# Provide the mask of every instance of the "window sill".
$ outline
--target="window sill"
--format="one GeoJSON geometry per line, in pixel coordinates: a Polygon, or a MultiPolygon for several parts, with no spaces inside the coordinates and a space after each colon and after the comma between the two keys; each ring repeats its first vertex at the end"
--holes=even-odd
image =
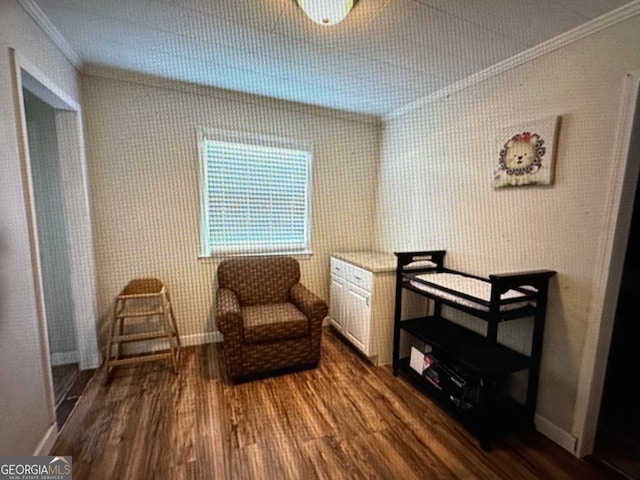
{"type": "Polygon", "coordinates": [[[314,253],[311,251],[303,251],[299,252],[270,252],[238,253],[219,253],[208,256],[202,255],[202,254],[198,256],[198,260],[200,261],[217,263],[226,259],[232,258],[245,257],[291,257],[303,260],[307,260],[311,258],[314,253]]]}

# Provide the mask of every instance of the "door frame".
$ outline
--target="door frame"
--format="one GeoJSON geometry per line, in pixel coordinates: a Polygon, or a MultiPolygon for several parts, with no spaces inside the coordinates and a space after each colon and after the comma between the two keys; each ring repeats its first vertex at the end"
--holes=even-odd
{"type": "Polygon", "coordinates": [[[18,137],[28,225],[31,256],[31,267],[33,272],[42,360],[47,382],[48,400],[53,420],[55,424],[55,410],[43,286],[34,196],[34,191],[23,94],[24,87],[55,109],[55,116],[60,162],[60,179],[63,195],[71,287],[73,303],[75,333],[81,369],[97,368],[101,361],[97,337],[95,271],[86,163],[81,106],[25,57],[11,48],[10,53],[14,86],[14,104],[18,122],[18,137]]]}
{"type": "Polygon", "coordinates": [[[640,69],[626,75],[623,81],[622,95],[612,155],[613,180],[607,193],[605,210],[608,214],[597,255],[596,275],[593,281],[592,294],[573,418],[573,434],[576,438],[575,453],[580,458],[593,452],[600,408],[615,317],[615,313],[624,264],[624,260],[633,209],[625,207],[633,204],[640,170],[640,110],[637,106],[640,99],[640,69]]]}

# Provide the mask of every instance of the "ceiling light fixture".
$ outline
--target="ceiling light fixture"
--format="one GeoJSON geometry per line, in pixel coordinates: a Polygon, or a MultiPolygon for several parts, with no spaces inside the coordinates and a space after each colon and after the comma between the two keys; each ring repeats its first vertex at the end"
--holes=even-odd
{"type": "Polygon", "coordinates": [[[316,23],[323,26],[329,26],[334,25],[342,21],[349,13],[353,6],[354,0],[297,0],[297,2],[302,9],[311,20],[316,23]]]}

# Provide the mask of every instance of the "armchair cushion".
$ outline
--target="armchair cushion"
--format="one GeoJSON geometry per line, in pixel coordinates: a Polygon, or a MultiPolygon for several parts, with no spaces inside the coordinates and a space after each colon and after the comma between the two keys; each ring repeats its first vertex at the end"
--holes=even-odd
{"type": "Polygon", "coordinates": [[[257,305],[242,308],[242,314],[244,321],[244,340],[249,343],[253,343],[304,337],[309,335],[309,322],[302,312],[295,307],[292,303],[283,303],[279,304],[257,305]]]}

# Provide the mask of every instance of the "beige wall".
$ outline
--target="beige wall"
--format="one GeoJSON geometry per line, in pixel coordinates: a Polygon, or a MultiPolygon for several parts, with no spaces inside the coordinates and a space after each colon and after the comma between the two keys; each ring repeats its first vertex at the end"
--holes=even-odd
{"type": "Polygon", "coordinates": [[[447,249],[449,266],[484,275],[524,269],[547,268],[559,271],[552,284],[544,346],[538,413],[554,427],[572,436],[579,435],[572,421],[577,402],[586,401],[576,395],[594,286],[595,269],[608,220],[607,203],[614,185],[617,163],[625,159],[612,158],[625,74],[640,68],[640,18],[635,17],[451,94],[435,99],[386,123],[381,158],[377,225],[381,250],[447,249]],[[563,117],[558,140],[556,180],[552,187],[492,190],[491,181],[496,158],[495,137],[499,129],[558,114],[563,117]]]}
{"type": "Polygon", "coordinates": [[[197,148],[197,127],[203,126],[268,134],[311,141],[313,145],[312,257],[301,260],[303,282],[328,301],[329,256],[332,251],[362,249],[373,246],[376,171],[379,152],[379,127],[368,119],[272,100],[193,86],[94,67],[82,79],[90,186],[98,275],[98,304],[102,334],[115,297],[128,280],[137,276],[157,276],[168,284],[180,330],[187,344],[210,340],[214,331],[212,320],[214,277],[217,261],[199,258],[199,162],[197,148]]]}
{"type": "Polygon", "coordinates": [[[2,169],[0,177],[0,296],[0,379],[1,391],[0,426],[0,455],[34,454],[50,434],[55,421],[50,406],[48,375],[42,353],[43,339],[38,320],[28,225],[25,204],[25,188],[22,175],[17,132],[11,62],[9,49],[13,48],[31,63],[35,65],[74,99],[78,99],[78,87],[75,69],[60,53],[31,19],[14,0],[0,1],[0,112],[0,146],[2,169]]]}

